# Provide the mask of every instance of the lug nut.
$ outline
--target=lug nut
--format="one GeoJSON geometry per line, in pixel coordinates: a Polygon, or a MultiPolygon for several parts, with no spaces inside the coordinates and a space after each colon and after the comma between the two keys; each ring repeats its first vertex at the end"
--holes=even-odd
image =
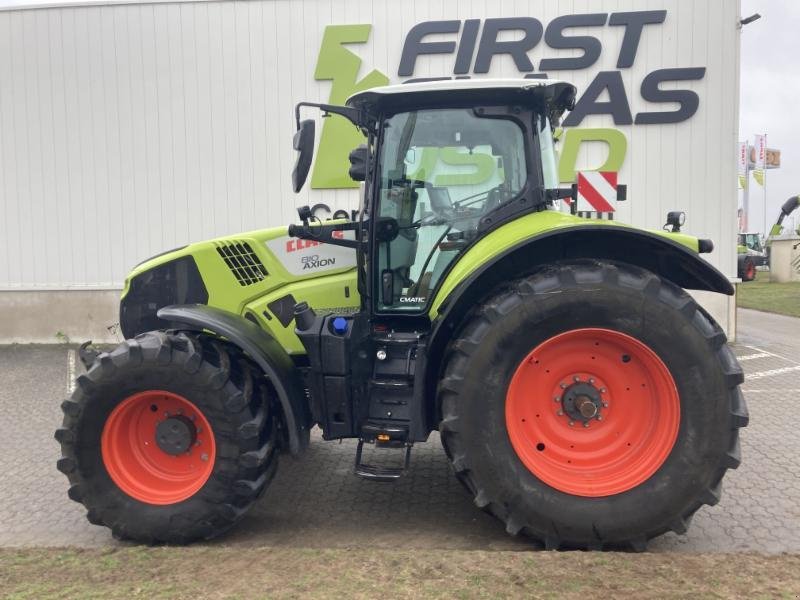
{"type": "Polygon", "coordinates": [[[584,428],[588,428],[589,426],[589,422],[584,422],[583,425],[584,428]]]}
{"type": "Polygon", "coordinates": [[[208,461],[209,458],[207,453],[202,453],[200,456],[201,460],[204,461],[208,461]]]}
{"type": "Polygon", "coordinates": [[[560,402],[561,398],[557,396],[555,397],[554,398],[554,402],[560,402]]]}
{"type": "Polygon", "coordinates": [[[603,408],[608,408],[608,404],[607,402],[603,402],[602,405],[603,408]]]}
{"type": "Polygon", "coordinates": [[[559,416],[563,416],[563,414],[564,414],[562,410],[558,410],[560,411],[557,411],[557,415],[559,416]]]}
{"type": "Polygon", "coordinates": [[[591,384],[594,384],[595,380],[594,378],[589,378],[588,382],[591,384]]]}
{"type": "MultiPolygon", "coordinates": [[[[599,421],[602,421],[603,419],[602,415],[599,415],[595,418],[599,421]]],[[[588,427],[588,422],[587,425],[588,427]]]]}
{"type": "Polygon", "coordinates": [[[602,388],[598,391],[600,391],[600,393],[604,393],[606,392],[606,388],[602,388]]]}
{"type": "Polygon", "coordinates": [[[580,377],[578,376],[574,376],[573,379],[573,381],[578,382],[580,381],[580,377]]]}
{"type": "Polygon", "coordinates": [[[563,390],[564,389],[568,386],[564,383],[561,383],[560,386],[563,390]]]}
{"type": "Polygon", "coordinates": [[[570,420],[569,422],[569,426],[574,426],[574,421],[570,420]]]}
{"type": "Polygon", "coordinates": [[[387,358],[387,354],[385,350],[381,349],[379,350],[378,350],[376,354],[376,358],[381,361],[385,360],[387,358]]]}

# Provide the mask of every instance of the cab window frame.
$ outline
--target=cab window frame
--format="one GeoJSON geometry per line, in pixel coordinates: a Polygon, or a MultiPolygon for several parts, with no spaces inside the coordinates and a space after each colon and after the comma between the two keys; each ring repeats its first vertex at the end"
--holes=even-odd
{"type": "MultiPolygon", "coordinates": [[[[517,203],[524,197],[530,197],[529,205],[535,204],[536,200],[544,197],[544,185],[538,134],[538,117],[544,114],[537,106],[490,105],[479,106],[454,103],[445,105],[428,106],[424,105],[405,107],[401,110],[387,111],[381,114],[378,119],[376,148],[380,149],[380,153],[376,153],[371,186],[373,191],[369,210],[374,217],[380,213],[380,207],[384,167],[383,154],[388,121],[398,114],[437,109],[470,109],[477,118],[508,120],[514,122],[521,130],[525,163],[525,177],[520,189],[500,206],[517,203]]],[[[488,233],[487,228],[479,229],[479,234],[454,257],[441,274],[434,287],[430,289],[424,303],[405,306],[383,306],[381,299],[380,266],[378,241],[374,235],[369,241],[369,284],[369,312],[376,317],[419,318],[426,315],[429,307],[449,273],[474,244],[488,233]]],[[[506,223],[508,219],[497,219],[488,230],[506,223]]]]}

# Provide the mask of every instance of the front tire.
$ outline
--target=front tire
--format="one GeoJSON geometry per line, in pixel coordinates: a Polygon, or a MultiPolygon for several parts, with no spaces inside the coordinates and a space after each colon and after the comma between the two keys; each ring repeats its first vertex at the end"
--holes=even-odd
{"type": "Polygon", "coordinates": [[[739,386],[744,378],[720,328],[683,290],[649,272],[632,266],[598,261],[583,261],[556,265],[519,280],[484,303],[473,314],[449,348],[439,389],[442,441],[458,477],[473,494],[476,504],[504,521],[509,534],[524,533],[551,548],[646,548],[646,541],[669,530],[684,534],[694,512],[701,506],[718,502],[724,471],[740,464],[738,429],[747,423],[747,412],[739,386]]]}
{"type": "Polygon", "coordinates": [[[72,397],[61,404],[65,419],[55,438],[61,443],[62,457],[56,466],[70,478],[69,498],[85,505],[89,522],[109,527],[116,538],[148,543],[187,543],[200,539],[210,539],[230,529],[263,492],[277,469],[276,421],[270,389],[253,364],[234,347],[210,336],[154,331],[127,340],[110,353],[101,353],[86,374],[79,377],[72,397]]]}

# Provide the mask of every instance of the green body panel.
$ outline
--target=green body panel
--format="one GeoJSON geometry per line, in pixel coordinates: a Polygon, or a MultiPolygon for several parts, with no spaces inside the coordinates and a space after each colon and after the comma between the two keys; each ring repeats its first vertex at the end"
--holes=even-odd
{"type": "MultiPolygon", "coordinates": [[[[463,255],[457,261],[440,286],[430,306],[429,313],[432,319],[438,316],[441,305],[458,284],[479,268],[510,248],[526,240],[556,229],[580,226],[605,226],[610,228],[623,227],[634,229],[639,229],[616,221],[592,220],[551,210],[529,214],[512,221],[491,232],[482,238],[463,255]]],[[[648,230],[648,232],[656,234],[683,245],[694,252],[698,252],[698,239],[685,234],[671,233],[661,230],[648,230]]]]}
{"type": "MultiPolygon", "coordinates": [[[[255,319],[261,327],[267,331],[290,353],[305,353],[291,323],[285,328],[277,317],[267,319],[264,314],[268,304],[291,293],[296,302],[307,301],[318,313],[336,309],[343,313],[358,310],[360,302],[356,284],[356,271],[354,267],[320,269],[305,275],[291,274],[267,243],[273,241],[278,244],[284,242],[298,244],[294,237],[289,239],[286,226],[249,232],[191,244],[184,248],[155,257],[135,267],[126,279],[122,297],[126,296],[131,278],[162,264],[190,254],[194,258],[209,295],[208,305],[255,319]],[[269,273],[262,281],[245,286],[241,285],[216,249],[229,242],[248,243],[269,273]]],[[[354,256],[355,250],[345,250],[354,256]]],[[[319,252],[324,252],[320,246],[319,252]]]]}
{"type": "Polygon", "coordinates": [[[269,331],[290,354],[305,354],[305,350],[294,332],[294,320],[284,327],[276,318],[268,321],[264,319],[263,314],[269,304],[290,293],[297,302],[306,301],[318,314],[328,312],[343,314],[354,312],[360,308],[360,300],[357,290],[355,269],[349,271],[292,281],[287,282],[285,286],[275,289],[247,303],[244,312],[249,312],[257,317],[260,325],[269,331]],[[346,286],[349,290],[349,299],[344,292],[346,286]]]}
{"type": "MultiPolygon", "coordinates": [[[[164,263],[189,255],[194,258],[209,295],[208,305],[254,319],[291,354],[302,354],[306,352],[294,332],[293,321],[284,326],[269,305],[290,294],[295,302],[308,302],[316,312],[350,313],[360,309],[360,299],[357,289],[357,272],[354,267],[330,268],[303,275],[292,274],[269,244],[303,244],[288,236],[286,227],[254,231],[192,244],[180,249],[148,260],[134,268],[126,280],[122,296],[127,295],[131,278],[164,263]],[[216,249],[230,242],[248,243],[269,273],[262,281],[245,286],[241,286],[216,249]]],[[[442,303],[458,284],[482,266],[513,246],[553,230],[570,227],[633,227],[616,221],[591,220],[550,210],[528,214],[510,222],[487,234],[459,258],[439,288],[428,309],[432,320],[437,317],[442,303]]],[[[698,239],[691,236],[652,230],[657,234],[683,245],[696,253],[698,249],[698,239]]],[[[312,246],[311,250],[322,253],[330,250],[330,244],[323,249],[312,246]]],[[[349,252],[355,257],[355,250],[339,248],[338,252],[349,252]]]]}

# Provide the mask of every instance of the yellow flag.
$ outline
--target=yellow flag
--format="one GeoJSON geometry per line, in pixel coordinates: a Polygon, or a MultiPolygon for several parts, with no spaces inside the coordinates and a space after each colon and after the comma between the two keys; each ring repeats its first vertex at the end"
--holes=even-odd
{"type": "Polygon", "coordinates": [[[757,183],[763,187],[764,183],[764,170],[760,169],[755,169],[757,170],[753,170],[753,176],[757,183]]]}

